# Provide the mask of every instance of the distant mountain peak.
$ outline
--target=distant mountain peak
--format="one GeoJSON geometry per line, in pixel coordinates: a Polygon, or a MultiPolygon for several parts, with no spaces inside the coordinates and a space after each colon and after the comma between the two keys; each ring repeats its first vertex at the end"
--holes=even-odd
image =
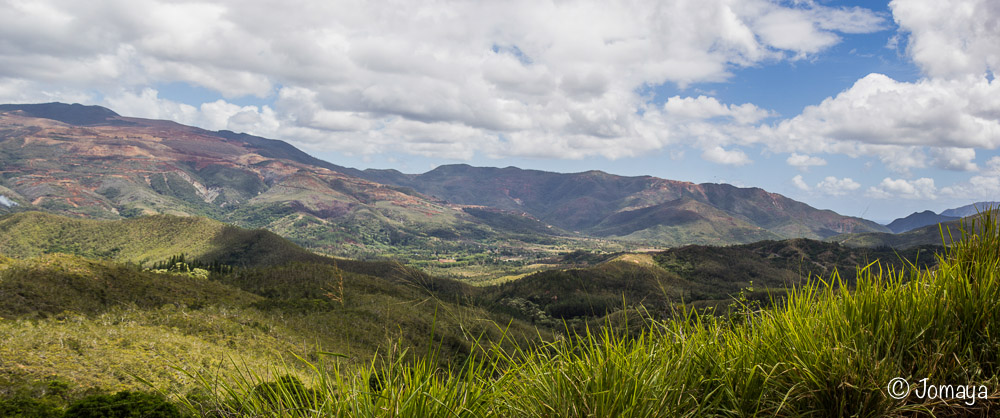
{"type": "Polygon", "coordinates": [[[926,226],[958,219],[958,217],[943,215],[939,215],[930,210],[926,210],[922,212],[916,212],[904,218],[897,219],[886,225],[893,233],[901,233],[926,226]]]}
{"type": "Polygon", "coordinates": [[[88,126],[110,124],[127,124],[128,122],[117,120],[121,116],[113,111],[104,107],[93,105],[83,105],[78,103],[70,104],[55,102],[50,103],[30,104],[6,104],[0,105],[0,112],[19,111],[27,116],[54,120],[72,125],[83,126],[88,126]]]}
{"type": "Polygon", "coordinates": [[[990,201],[983,201],[960,207],[942,211],[941,215],[961,218],[978,214],[990,208],[1000,206],[1000,202],[990,201]]]}

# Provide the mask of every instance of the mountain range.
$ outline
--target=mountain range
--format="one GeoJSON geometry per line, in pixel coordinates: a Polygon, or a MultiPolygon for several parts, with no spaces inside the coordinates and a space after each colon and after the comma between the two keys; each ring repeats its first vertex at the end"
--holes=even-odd
{"type": "Polygon", "coordinates": [[[941,216],[956,217],[961,218],[976,215],[986,211],[986,210],[1000,206],[1000,202],[994,202],[978,202],[960,207],[945,210],[940,213],[941,216]]]}
{"type": "Polygon", "coordinates": [[[921,212],[916,212],[903,218],[899,218],[886,225],[893,233],[901,233],[923,227],[956,220],[962,218],[976,215],[990,208],[1000,205],[1000,202],[977,202],[972,204],[945,210],[938,214],[928,210],[921,212]]]}
{"type": "Polygon", "coordinates": [[[650,176],[624,177],[597,171],[565,174],[515,168],[487,168],[464,165],[447,165],[419,175],[406,175],[393,170],[366,170],[362,175],[370,180],[412,188],[417,191],[452,203],[486,206],[511,211],[521,211],[546,223],[586,235],[640,241],[664,242],[670,245],[697,243],[723,244],[800,237],[817,239],[841,233],[882,231],[880,226],[866,220],[841,216],[831,211],[819,210],[786,197],[757,188],[739,188],[728,184],[694,183],[662,179],[650,176]]]}
{"type": "Polygon", "coordinates": [[[973,224],[980,222],[977,215],[973,215],[963,218],[958,218],[938,223],[934,223],[898,233],[871,232],[865,233],[842,234],[826,238],[824,241],[835,243],[850,247],[889,248],[900,250],[924,246],[946,246],[962,238],[964,231],[970,231],[973,224]]]}
{"type": "Polygon", "coordinates": [[[901,233],[926,226],[931,225],[935,225],[944,222],[952,221],[960,218],[960,217],[940,215],[928,210],[921,212],[916,212],[906,217],[897,219],[886,225],[893,233],[901,233]]]}
{"type": "Polygon", "coordinates": [[[0,194],[18,206],[6,205],[7,210],[38,209],[56,213],[102,219],[112,219],[152,214],[200,215],[252,227],[267,227],[319,249],[329,245],[333,251],[349,245],[398,245],[416,237],[487,235],[481,222],[454,206],[396,187],[390,187],[344,173],[352,171],[313,158],[284,142],[225,131],[213,132],[165,121],[121,117],[110,110],[93,106],[47,104],[0,106],[0,194]]]}
{"type": "Polygon", "coordinates": [[[423,174],[404,174],[394,170],[357,170],[321,161],[281,141],[227,131],[210,131],[166,121],[124,117],[104,107],[52,103],[0,106],[0,213],[33,209],[88,218],[113,219],[149,214],[200,215],[247,227],[264,227],[312,249],[349,256],[405,248],[433,254],[486,245],[520,247],[527,243],[554,243],[595,238],[668,246],[687,244],[729,244],[798,237],[817,239],[850,232],[887,232],[888,228],[863,219],[843,216],[756,188],[740,188],[725,184],[700,184],[649,177],[624,177],[596,171],[565,174],[532,170],[445,165],[423,174]]]}

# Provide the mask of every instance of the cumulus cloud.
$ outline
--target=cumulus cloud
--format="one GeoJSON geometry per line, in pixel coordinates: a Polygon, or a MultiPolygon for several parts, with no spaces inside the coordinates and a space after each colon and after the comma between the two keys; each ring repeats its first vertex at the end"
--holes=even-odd
{"type": "Polygon", "coordinates": [[[911,181],[903,179],[893,179],[886,176],[878,186],[873,186],[868,189],[867,195],[871,197],[883,199],[893,198],[916,199],[936,199],[937,195],[937,190],[934,180],[930,178],[921,178],[911,181]]]}
{"type": "Polygon", "coordinates": [[[828,176],[816,185],[817,190],[825,194],[833,196],[842,196],[852,191],[859,189],[861,185],[850,178],[844,177],[846,178],[839,179],[833,176],[828,176]]]}
{"type": "Polygon", "coordinates": [[[706,150],[702,153],[702,158],[708,161],[720,164],[730,165],[734,165],[738,166],[748,164],[752,162],[749,158],[743,151],[738,149],[732,150],[727,150],[719,146],[715,146],[706,150]]]}
{"type": "Polygon", "coordinates": [[[849,154],[880,153],[908,146],[929,146],[955,148],[996,148],[1000,143],[1000,82],[982,77],[969,77],[956,80],[926,79],[913,83],[899,82],[880,74],[871,74],[858,81],[849,89],[816,105],[806,107],[800,115],[764,129],[770,137],[772,146],[778,149],[811,152],[832,152],[849,154]],[[881,148],[865,148],[865,145],[884,146],[881,148]]]}
{"type": "Polygon", "coordinates": [[[82,3],[45,1],[0,3],[0,98],[7,101],[58,100],[114,104],[121,114],[169,117],[208,128],[245,129],[257,134],[277,135],[313,147],[360,153],[378,152],[395,140],[400,151],[427,154],[442,152],[462,159],[477,152],[499,156],[626,157],[675,144],[693,145],[713,158],[729,161],[748,161],[739,151],[718,151],[740,142],[737,127],[757,123],[771,114],[751,104],[728,105],[709,97],[674,98],[668,107],[647,110],[648,98],[638,93],[642,88],[669,83],[679,86],[727,80],[734,69],[785,59],[800,59],[823,51],[840,41],[840,33],[867,33],[885,28],[885,17],[863,8],[832,8],[812,2],[779,3],[765,0],[643,1],[614,4],[596,1],[551,1],[404,3],[300,1],[285,7],[262,1],[175,2],[156,0],[105,0],[82,3]],[[146,90],[154,85],[182,82],[219,92],[227,101],[189,107],[157,98],[146,90]],[[235,97],[275,98],[274,106],[250,108],[232,105],[235,97]],[[21,93],[27,89],[56,83],[62,91],[48,89],[44,95],[21,93]]]}
{"type": "Polygon", "coordinates": [[[995,1],[893,0],[889,5],[907,53],[927,76],[915,82],[901,82],[880,74],[869,74],[849,88],[791,118],[766,125],[776,114],[751,103],[725,103],[706,95],[669,97],[658,107],[639,92],[666,83],[684,88],[696,83],[726,81],[738,68],[811,57],[840,42],[842,34],[869,33],[887,28],[887,16],[859,7],[828,7],[814,1],[721,0],[641,1],[624,4],[589,1],[517,1],[501,4],[458,0],[429,5],[411,1],[389,6],[377,2],[337,3],[302,1],[284,8],[262,1],[175,2],[156,0],[106,0],[91,2],[21,1],[0,3],[0,102],[60,101],[105,104],[122,114],[175,120],[211,129],[228,129],[284,139],[313,150],[333,150],[356,155],[393,151],[466,160],[475,155],[556,158],[627,158],[666,148],[674,156],[692,147],[707,161],[738,166],[752,162],[743,149],[763,145],[768,151],[792,154],[785,162],[802,170],[827,163],[817,153],[875,157],[897,175],[908,179],[914,170],[929,168],[976,172],[976,150],[1000,147],[1000,83],[992,76],[1000,62],[1000,8],[995,1]],[[179,81],[219,92],[226,100],[190,105],[163,99],[151,86],[179,81]],[[232,103],[244,95],[273,99],[273,106],[239,106],[232,103]]]}
{"type": "Polygon", "coordinates": [[[994,156],[989,159],[986,163],[983,172],[984,175],[989,175],[1000,176],[1000,156],[994,156]]]}
{"type": "Polygon", "coordinates": [[[73,103],[78,102],[93,102],[92,94],[69,87],[23,79],[0,78],[0,100],[4,103],[36,103],[60,101],[73,103]]]}
{"type": "Polygon", "coordinates": [[[664,103],[663,108],[667,115],[677,118],[697,119],[701,120],[713,118],[727,118],[738,124],[751,124],[757,122],[766,117],[773,116],[772,112],[766,110],[749,103],[738,105],[726,105],[711,97],[702,96],[696,98],[675,96],[671,97],[664,103]]]}
{"type": "Polygon", "coordinates": [[[247,132],[264,136],[280,134],[280,123],[274,111],[269,106],[238,106],[222,100],[204,103],[197,107],[160,98],[158,90],[147,88],[138,93],[123,91],[104,98],[104,104],[113,109],[129,108],[133,110],[128,116],[156,119],[167,119],[212,130],[230,130],[238,132],[247,132]]]}
{"type": "Polygon", "coordinates": [[[974,161],[976,149],[996,149],[1000,144],[1000,84],[993,75],[1000,64],[1000,28],[1000,3],[988,0],[956,1],[914,0],[892,0],[890,7],[900,31],[889,44],[896,45],[902,37],[906,39],[907,53],[921,69],[926,77],[914,82],[901,82],[881,74],[869,74],[844,91],[815,105],[806,107],[800,115],[761,128],[759,140],[775,152],[824,153],[875,157],[891,170],[904,176],[911,176],[911,170],[930,167],[958,171],[975,171],[978,167],[974,161]]]}
{"type": "Polygon", "coordinates": [[[855,181],[851,177],[839,178],[832,176],[828,176],[813,186],[810,186],[804,179],[802,175],[797,175],[792,178],[792,184],[801,191],[812,192],[823,195],[834,196],[843,196],[861,188],[861,184],[855,181]]]}
{"type": "Polygon", "coordinates": [[[994,156],[987,161],[982,169],[975,175],[970,177],[967,181],[941,188],[940,194],[949,198],[979,200],[979,201],[994,200],[999,200],[1000,192],[1000,157],[994,156]]]}
{"type": "Polygon", "coordinates": [[[933,159],[933,166],[940,168],[955,171],[974,171],[978,169],[977,163],[973,162],[976,156],[975,150],[970,148],[932,148],[930,153],[933,159]]]}
{"type": "Polygon", "coordinates": [[[980,75],[989,71],[996,72],[1000,66],[1000,26],[996,23],[1000,12],[1000,3],[993,0],[894,0],[889,3],[894,19],[903,31],[909,33],[908,52],[915,62],[931,77],[958,78],[967,75],[980,75]]]}
{"type": "MultiPolygon", "coordinates": [[[[807,155],[792,153],[786,160],[787,164],[798,168],[804,170],[812,166],[823,166],[827,164],[827,161],[819,157],[815,157],[807,155]]],[[[801,175],[797,177],[801,180],[801,175]]]]}
{"type": "Polygon", "coordinates": [[[749,103],[739,104],[725,104],[712,97],[702,96],[695,97],[670,96],[660,108],[646,107],[637,130],[638,135],[643,140],[632,147],[645,143],[645,148],[650,150],[673,144],[692,146],[703,151],[702,158],[712,162],[727,164],[742,165],[752,162],[743,151],[737,150],[729,151],[725,149],[734,145],[753,145],[755,138],[756,123],[768,117],[773,117],[774,113],[749,103]]]}
{"type": "Polygon", "coordinates": [[[792,178],[793,185],[794,185],[799,189],[803,191],[810,191],[811,187],[805,182],[802,175],[797,175],[792,178]]]}

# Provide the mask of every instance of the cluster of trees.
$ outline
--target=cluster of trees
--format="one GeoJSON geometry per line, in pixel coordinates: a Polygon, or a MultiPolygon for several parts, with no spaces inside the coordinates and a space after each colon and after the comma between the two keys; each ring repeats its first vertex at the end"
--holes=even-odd
{"type": "Polygon", "coordinates": [[[196,259],[188,259],[185,253],[182,253],[172,256],[165,260],[160,261],[153,264],[150,269],[155,271],[158,270],[173,272],[188,273],[198,269],[206,270],[207,272],[225,274],[232,273],[234,270],[232,266],[218,261],[213,261],[206,263],[196,259]]]}

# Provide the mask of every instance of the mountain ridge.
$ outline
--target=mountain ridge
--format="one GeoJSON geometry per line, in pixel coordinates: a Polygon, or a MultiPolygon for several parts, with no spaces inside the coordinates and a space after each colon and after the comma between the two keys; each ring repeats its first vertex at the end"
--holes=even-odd
{"type": "Polygon", "coordinates": [[[948,216],[941,214],[936,214],[929,210],[921,212],[916,212],[904,218],[897,219],[886,225],[893,233],[901,233],[922,227],[941,223],[959,219],[961,217],[948,216]]]}
{"type": "Polygon", "coordinates": [[[845,232],[885,231],[885,227],[861,219],[842,216],[760,189],[708,183],[701,184],[646,176],[626,177],[593,170],[579,173],[557,173],[512,167],[486,168],[462,164],[441,166],[422,174],[404,174],[395,170],[355,170],[319,160],[285,142],[231,131],[214,132],[169,121],[125,117],[103,107],[53,103],[32,105],[3,105],[0,109],[0,193],[19,206],[4,205],[0,211],[37,210],[88,217],[110,219],[157,213],[205,216],[251,228],[264,227],[312,248],[344,255],[377,254],[402,248],[427,255],[481,247],[485,243],[507,242],[517,248],[524,239],[534,243],[539,235],[564,240],[592,237],[662,245],[746,243],[762,239],[803,237],[819,239],[845,232]],[[468,207],[489,207],[524,221],[489,223],[464,211],[468,207]],[[504,229],[508,225],[517,225],[517,231],[504,229]]]}
{"type": "MultiPolygon", "coordinates": [[[[771,193],[759,188],[740,188],[726,184],[704,183],[698,184],[649,176],[625,177],[594,170],[576,173],[557,173],[516,168],[475,167],[467,164],[442,165],[423,174],[404,174],[394,170],[366,170],[362,172],[366,178],[411,188],[421,193],[454,203],[481,205],[526,212],[539,219],[568,230],[593,233],[598,225],[613,221],[607,218],[659,205],[676,205],[678,199],[690,198],[727,212],[730,217],[768,231],[781,238],[807,237],[818,239],[850,231],[883,232],[888,230],[873,222],[854,217],[845,217],[828,210],[820,210],[775,193],[771,193]],[[803,217],[819,218],[804,222],[803,217]]],[[[624,236],[595,234],[604,237],[624,236]]]]}
{"type": "Polygon", "coordinates": [[[1000,206],[1000,202],[994,202],[982,201],[959,207],[944,210],[938,213],[928,210],[920,212],[915,212],[905,217],[896,219],[886,225],[892,232],[897,234],[907,232],[911,230],[923,227],[956,220],[966,217],[976,215],[992,207],[1000,206]]]}
{"type": "Polygon", "coordinates": [[[955,208],[948,209],[941,212],[940,215],[945,216],[960,217],[966,217],[979,214],[990,208],[1000,206],[1000,202],[990,201],[983,201],[955,208]]]}

